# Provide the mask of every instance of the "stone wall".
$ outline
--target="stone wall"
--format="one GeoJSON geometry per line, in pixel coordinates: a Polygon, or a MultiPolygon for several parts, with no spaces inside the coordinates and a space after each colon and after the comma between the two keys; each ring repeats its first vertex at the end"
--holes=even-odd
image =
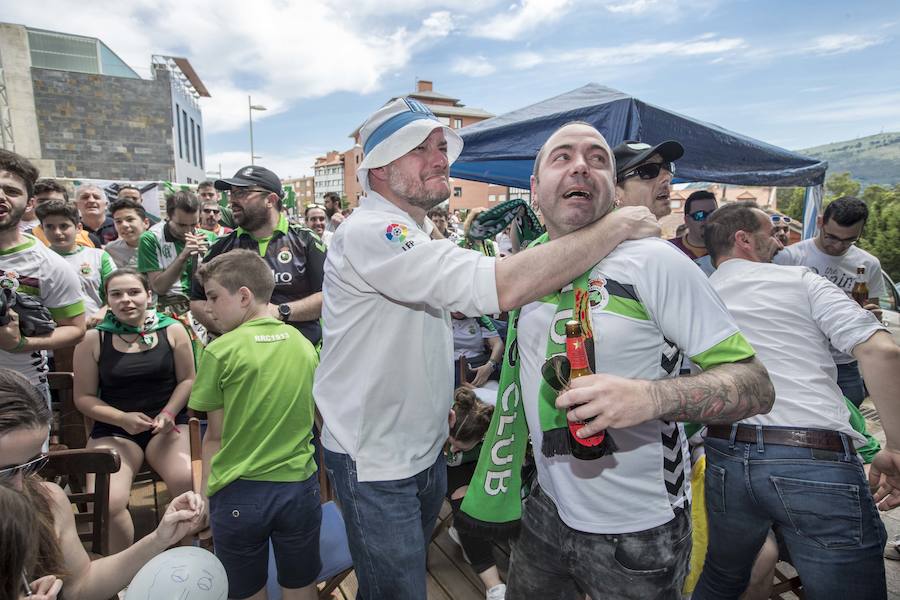
{"type": "Polygon", "coordinates": [[[55,160],[57,177],[123,180],[174,180],[173,130],[170,82],[165,74],[155,80],[146,80],[43,69],[32,67],[32,78],[39,133],[43,158],[55,160]]]}

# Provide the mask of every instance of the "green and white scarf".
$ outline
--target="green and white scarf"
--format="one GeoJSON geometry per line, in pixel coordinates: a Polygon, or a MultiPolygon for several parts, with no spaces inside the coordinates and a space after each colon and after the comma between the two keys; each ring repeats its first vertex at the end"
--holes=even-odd
{"type": "MultiPolygon", "coordinates": [[[[472,534],[488,537],[505,537],[517,530],[521,514],[522,485],[521,472],[528,444],[528,430],[520,383],[520,362],[517,334],[519,309],[510,312],[507,340],[496,405],[477,465],[459,514],[455,517],[455,526],[472,534]]],[[[568,381],[565,322],[574,318],[581,322],[590,364],[593,371],[593,333],[590,316],[589,270],[558,293],[542,298],[541,302],[557,304],[548,337],[546,355],[548,365],[556,365],[557,369],[549,368],[564,383],[568,381]]],[[[543,440],[541,451],[546,457],[571,454],[569,430],[566,412],[555,407],[558,392],[548,382],[548,373],[543,373],[539,391],[538,406],[543,440]]],[[[530,245],[534,246],[547,242],[546,232],[530,245]]],[[[613,450],[612,442],[607,435],[609,450],[613,450]]]]}
{"type": "Polygon", "coordinates": [[[136,327],[123,323],[113,315],[113,311],[108,309],[103,321],[95,327],[98,330],[120,335],[125,334],[138,334],[145,345],[149,345],[153,343],[152,335],[155,331],[166,328],[169,326],[178,322],[169,316],[155,311],[147,311],[144,321],[140,327],[136,327]]]}
{"type": "Polygon", "coordinates": [[[524,200],[520,198],[508,200],[478,214],[471,223],[468,235],[472,240],[487,240],[492,239],[512,223],[516,229],[517,239],[521,248],[525,248],[539,237],[545,230],[539,219],[524,200]]]}

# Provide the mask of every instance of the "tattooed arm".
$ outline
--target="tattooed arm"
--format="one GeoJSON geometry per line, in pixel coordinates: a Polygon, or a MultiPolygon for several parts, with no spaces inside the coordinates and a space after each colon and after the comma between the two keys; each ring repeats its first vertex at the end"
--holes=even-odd
{"type": "Polygon", "coordinates": [[[697,375],[652,381],[627,379],[617,376],[602,374],[582,377],[573,381],[570,389],[557,398],[557,407],[569,409],[567,418],[574,420],[594,419],[581,430],[586,437],[610,427],[624,428],[655,419],[704,423],[732,423],[754,415],[768,412],[774,403],[774,389],[764,366],[754,357],[737,362],[717,365],[697,375]]]}

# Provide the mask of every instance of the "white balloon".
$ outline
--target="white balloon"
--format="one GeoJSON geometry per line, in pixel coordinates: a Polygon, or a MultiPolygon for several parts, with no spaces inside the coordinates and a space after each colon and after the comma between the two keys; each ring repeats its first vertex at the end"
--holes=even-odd
{"type": "Polygon", "coordinates": [[[138,572],[127,589],[125,600],[223,600],[227,599],[228,585],[227,576],[222,564],[214,554],[203,549],[195,547],[178,547],[167,551],[153,558],[138,572]]]}

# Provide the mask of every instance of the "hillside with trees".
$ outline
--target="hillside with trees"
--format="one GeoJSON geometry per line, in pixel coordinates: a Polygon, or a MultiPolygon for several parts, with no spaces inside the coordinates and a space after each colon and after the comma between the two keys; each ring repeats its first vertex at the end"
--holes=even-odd
{"type": "Polygon", "coordinates": [[[882,133],[861,138],[814,147],[796,151],[801,154],[829,161],[828,171],[835,173],[849,172],[853,178],[861,183],[863,187],[873,185],[893,186],[900,183],[900,131],[891,133],[882,133]]]}

